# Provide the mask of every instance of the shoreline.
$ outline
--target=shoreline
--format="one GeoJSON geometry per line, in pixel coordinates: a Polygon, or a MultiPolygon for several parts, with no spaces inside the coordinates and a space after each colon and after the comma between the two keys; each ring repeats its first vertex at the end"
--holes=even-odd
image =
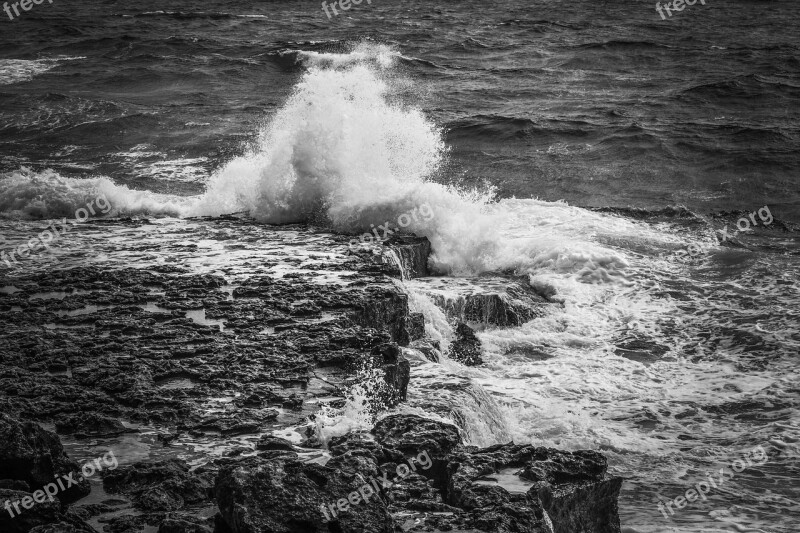
{"type": "MultiPolygon", "coordinates": [[[[310,423],[323,405],[339,410],[364,375],[383,376],[367,407],[377,415],[404,401],[412,367],[443,357],[436,343],[424,338],[424,317],[412,311],[398,283],[401,276],[429,276],[426,265],[430,247],[425,239],[398,235],[389,240],[390,253],[349,252],[347,237],[328,234],[307,226],[253,227],[230,243],[225,238],[246,225],[234,217],[173,221],[155,237],[161,243],[156,254],[150,248],[146,220],[131,228],[124,219],[76,227],[79,235],[99,230],[140,236],[123,240],[108,264],[16,274],[0,297],[3,354],[0,397],[5,413],[16,413],[22,423],[36,422],[59,434],[46,433],[57,448],[114,450],[120,467],[102,474],[102,492],[111,497],[91,505],[80,498],[73,505],[28,511],[36,525],[63,522],[86,531],[110,526],[115,531],[259,531],[283,523],[282,530],[328,531],[318,505],[344,498],[373,477],[420,453],[430,454],[432,468],[413,473],[337,517],[340,530],[392,531],[396,526],[422,531],[426,524],[462,530],[514,531],[519,527],[566,533],[577,522],[604,523],[597,531],[620,531],[616,503],[622,479],[606,477],[606,459],[594,452],[567,452],[508,443],[481,450],[465,443],[463,430],[455,425],[407,414],[390,414],[376,420],[371,430],[329,435],[325,450],[310,423]],[[511,492],[504,487],[511,468],[521,473],[511,492]],[[287,493],[294,496],[280,505],[263,506],[287,493]],[[300,475],[284,486],[281,479],[291,471],[300,475]],[[203,249],[185,242],[216,242],[203,249]],[[487,512],[505,525],[486,520],[487,512]]],[[[482,320],[513,325],[549,302],[532,294],[474,294],[457,313],[482,320]]],[[[0,500],[16,495],[4,491],[37,490],[39,481],[29,473],[10,473],[8,465],[18,459],[8,453],[0,458],[0,500]]],[[[470,365],[479,346],[467,333],[450,347],[470,365]]],[[[4,530],[21,530],[23,516],[0,518],[4,530]]],[[[8,418],[0,426],[4,435],[15,435],[18,423],[8,418]]],[[[51,453],[32,447],[28,455],[51,453]]]]}

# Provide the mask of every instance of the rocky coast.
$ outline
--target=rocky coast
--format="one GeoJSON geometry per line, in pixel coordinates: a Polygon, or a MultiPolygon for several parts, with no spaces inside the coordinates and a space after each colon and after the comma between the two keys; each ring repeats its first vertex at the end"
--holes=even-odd
{"type": "Polygon", "coordinates": [[[69,248],[22,268],[3,272],[0,294],[0,503],[32,498],[56,477],[79,471],[84,463],[112,449],[120,465],[100,471],[15,516],[0,509],[0,531],[9,533],[126,532],[195,533],[454,531],[458,532],[619,533],[617,498],[623,480],[608,475],[605,457],[594,451],[565,451],[498,440],[494,445],[478,446],[469,440],[469,416],[460,405],[440,400],[435,391],[481,400],[465,379],[426,385],[431,395],[415,390],[415,374],[440,363],[481,365],[480,341],[469,324],[517,325],[560,303],[550,295],[538,294],[511,276],[459,281],[460,298],[444,297],[439,278],[426,267],[431,245],[423,238],[396,235],[377,248],[350,251],[347,239],[310,226],[258,226],[237,217],[193,219],[91,221],[77,229],[69,248]],[[427,294],[452,323],[456,337],[445,343],[431,337],[423,315],[410,304],[408,286],[427,294]],[[355,502],[347,497],[371,479],[383,480],[374,497],[355,502]],[[399,466],[424,452],[431,466],[398,476],[399,466]],[[319,509],[324,503],[341,501],[334,516],[319,509]],[[357,411],[361,425],[346,422],[348,409],[357,411]]]}

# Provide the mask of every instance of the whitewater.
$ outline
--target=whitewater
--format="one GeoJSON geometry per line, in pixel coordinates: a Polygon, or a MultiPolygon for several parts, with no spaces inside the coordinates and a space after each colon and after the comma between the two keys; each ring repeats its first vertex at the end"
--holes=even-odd
{"type": "MultiPolygon", "coordinates": [[[[433,212],[429,220],[413,220],[406,231],[428,238],[433,246],[429,266],[441,276],[435,281],[403,280],[413,310],[425,314],[427,333],[446,347],[453,338],[453,321],[434,302],[434,293],[447,301],[459,300],[462,288],[517,277],[563,305],[516,328],[473,324],[483,345],[485,365],[469,368],[448,359],[414,366],[407,405],[399,409],[442,417],[435,405],[459,405],[458,415],[450,417],[464,429],[470,443],[482,446],[510,440],[572,450],[596,448],[608,456],[613,472],[629,479],[623,490],[624,506],[641,516],[653,516],[626,531],[711,531],[729,522],[752,524],[745,531],[763,531],[746,508],[709,508],[698,521],[679,530],[660,524],[655,504],[659,496],[672,497],[686,476],[760,442],[777,441],[787,450],[798,450],[800,412],[797,408],[796,354],[800,345],[796,313],[790,311],[798,295],[785,281],[797,278],[796,266],[780,256],[737,256],[709,242],[712,231],[687,232],[667,222],[652,223],[607,212],[579,208],[560,201],[498,197],[493,187],[469,188],[441,180],[450,156],[440,128],[415,104],[425,93],[400,68],[404,55],[385,45],[361,44],[342,54],[289,51],[304,70],[289,99],[262,124],[257,141],[211,176],[201,196],[185,197],[132,189],[100,176],[79,179],[23,168],[0,177],[0,213],[18,228],[38,220],[73,216],[75,210],[102,194],[113,207],[107,217],[197,217],[244,213],[258,224],[311,223],[338,233],[357,235],[427,203],[433,212]],[[708,265],[699,274],[658,254],[681,249],[692,243],[703,244],[722,265],[708,265]],[[770,347],[770,365],[754,364],[753,347],[713,339],[711,323],[766,339],[755,346],[763,356],[770,347]],[[782,416],[758,416],[746,406],[780,406],[782,416]],[[730,282],[720,282],[713,273],[727,267],[741,276],[730,282]],[[765,297],[774,304],[768,311],[756,308],[765,297]],[[440,388],[441,382],[459,383],[460,388],[440,388]],[[714,436],[706,442],[692,438],[694,434],[714,436]]],[[[327,436],[367,425],[361,389],[343,412],[326,412],[317,430],[327,436]]],[[[777,489],[742,483],[739,494],[774,513],[784,505],[796,512],[797,488],[777,489]]],[[[766,465],[780,472],[780,462],[766,465]]]]}

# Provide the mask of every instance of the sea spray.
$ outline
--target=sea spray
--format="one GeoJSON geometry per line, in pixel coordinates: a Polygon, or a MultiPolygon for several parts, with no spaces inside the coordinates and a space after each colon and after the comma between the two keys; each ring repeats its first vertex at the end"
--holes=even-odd
{"type": "Polygon", "coordinates": [[[61,176],[58,172],[49,169],[38,171],[23,167],[17,171],[0,173],[0,216],[18,219],[53,219],[73,216],[77,210],[99,197],[104,197],[112,207],[111,211],[103,214],[109,217],[131,215],[156,215],[179,216],[193,200],[180,197],[130,189],[123,185],[114,184],[111,180],[105,177],[92,177],[81,179],[61,176]]]}

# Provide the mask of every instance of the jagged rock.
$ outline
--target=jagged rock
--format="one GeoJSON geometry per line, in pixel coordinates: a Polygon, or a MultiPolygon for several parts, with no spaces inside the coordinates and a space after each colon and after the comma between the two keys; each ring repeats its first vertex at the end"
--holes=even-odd
{"type": "Polygon", "coordinates": [[[388,416],[381,419],[376,423],[372,430],[377,442],[390,449],[397,450],[407,455],[416,455],[426,450],[431,458],[438,459],[448,454],[462,443],[459,430],[456,426],[438,421],[427,419],[417,415],[398,414],[388,416]]]}
{"type": "Polygon", "coordinates": [[[361,305],[361,309],[357,312],[352,314],[352,318],[356,323],[373,328],[379,331],[385,331],[389,333],[393,341],[403,346],[407,346],[411,339],[407,328],[408,306],[408,296],[397,289],[384,289],[379,292],[374,291],[371,298],[361,305]]]}
{"type": "Polygon", "coordinates": [[[431,275],[428,266],[428,261],[431,250],[431,245],[429,241],[426,237],[419,237],[411,235],[395,235],[384,241],[384,244],[393,250],[395,256],[401,263],[398,267],[405,276],[409,278],[425,277],[431,275]]]}
{"type": "Polygon", "coordinates": [[[457,338],[450,346],[448,354],[450,358],[459,362],[467,366],[474,366],[484,364],[481,355],[481,343],[471,328],[465,324],[461,323],[456,327],[455,333],[457,338]]]}
{"type": "MultiPolygon", "coordinates": [[[[20,480],[28,484],[32,492],[37,490],[52,482],[57,475],[69,475],[79,470],[79,465],[67,456],[57,435],[31,422],[21,423],[4,414],[0,414],[0,479],[20,480]]],[[[62,502],[69,503],[89,494],[91,489],[87,480],[77,482],[78,476],[74,475],[76,482],[64,490],[59,492],[58,497],[62,502]]]]}
{"type": "Polygon", "coordinates": [[[147,517],[141,516],[126,515],[110,519],[103,529],[103,533],[139,533],[143,530],[147,523],[147,517]]]}
{"type": "Polygon", "coordinates": [[[232,533],[252,533],[268,531],[276,533],[327,533],[334,531],[344,533],[359,532],[390,533],[394,531],[393,521],[384,503],[377,495],[367,496],[369,500],[356,503],[355,497],[349,504],[347,498],[368,482],[367,477],[358,473],[285,458],[266,460],[259,458],[248,458],[238,463],[222,467],[216,480],[215,493],[221,516],[232,533]],[[332,504],[334,511],[327,505],[332,504]]]}
{"type": "Polygon", "coordinates": [[[31,492],[30,486],[27,482],[19,480],[2,479],[0,482],[0,489],[5,489],[21,491],[26,492],[31,492]]]}
{"type": "Polygon", "coordinates": [[[42,525],[58,522],[60,517],[60,503],[57,498],[51,503],[48,498],[42,503],[33,502],[31,493],[20,491],[4,489],[0,489],[0,530],[4,533],[28,533],[32,528],[42,525]],[[24,509],[21,503],[22,498],[30,498],[33,505],[30,509],[24,509]],[[5,507],[6,502],[10,502],[10,507],[14,514],[13,518],[8,511],[5,507]],[[17,506],[20,512],[13,507],[13,503],[19,502],[17,506]]]}
{"type": "Polygon", "coordinates": [[[78,523],[76,524],[62,521],[57,523],[37,526],[30,530],[29,533],[97,533],[96,530],[89,525],[78,523]]]}
{"type": "Polygon", "coordinates": [[[212,526],[208,524],[208,521],[195,517],[184,516],[180,517],[173,517],[163,520],[159,526],[158,533],[212,533],[212,526]]]}
{"type": "Polygon", "coordinates": [[[263,435],[256,444],[256,449],[261,451],[270,450],[282,450],[293,451],[294,449],[293,444],[288,440],[270,435],[263,435]]]}
{"type": "MultiPolygon", "coordinates": [[[[577,531],[590,531],[594,533],[619,533],[620,528],[616,502],[622,480],[618,478],[606,478],[607,463],[603,455],[592,451],[566,452],[540,447],[506,444],[475,451],[462,451],[451,454],[447,467],[448,484],[447,503],[471,511],[478,511],[486,518],[485,510],[493,508],[494,518],[505,522],[515,517],[508,514],[513,508],[515,514],[526,505],[531,513],[525,519],[535,531],[552,531],[556,533],[573,533],[577,531]],[[507,475],[512,472],[531,485],[526,494],[508,492],[501,482],[492,481],[492,475],[502,471],[507,475]],[[540,512],[547,511],[547,517],[540,512]]],[[[474,526],[486,530],[479,520],[474,526]]]]}
{"type": "Polygon", "coordinates": [[[127,432],[135,432],[135,430],[127,429],[119,420],[95,413],[79,413],[72,415],[63,415],[55,420],[56,431],[61,434],[72,434],[79,439],[117,436],[127,432]]]}
{"type": "Polygon", "coordinates": [[[384,372],[384,378],[389,390],[387,397],[382,399],[387,407],[391,407],[402,401],[405,401],[407,397],[407,389],[410,378],[410,365],[409,361],[405,359],[398,345],[393,343],[387,343],[375,347],[372,351],[372,355],[380,356],[379,364],[384,372]]]}
{"type": "Polygon", "coordinates": [[[186,505],[201,503],[210,501],[214,472],[200,468],[190,472],[186,462],[177,458],[152,463],[141,462],[119,468],[106,474],[103,478],[104,489],[110,494],[121,493],[128,495],[132,500],[137,508],[147,511],[172,511],[181,509],[186,505]]]}
{"type": "Polygon", "coordinates": [[[425,324],[424,315],[421,313],[410,313],[407,319],[406,329],[408,330],[410,341],[417,341],[421,339],[425,336],[425,324]]]}
{"type": "Polygon", "coordinates": [[[443,309],[446,314],[455,320],[503,327],[518,326],[545,314],[549,306],[554,305],[554,301],[547,295],[530,287],[527,281],[503,278],[482,278],[455,281],[447,279],[446,291],[441,291],[436,286],[426,290],[424,285],[420,288],[429,295],[436,305],[443,309]],[[459,294],[455,298],[451,295],[454,291],[459,294]]]}
{"type": "Polygon", "coordinates": [[[415,349],[422,353],[425,357],[427,359],[432,362],[439,363],[441,355],[441,349],[440,342],[428,339],[418,340],[412,342],[409,346],[409,348],[415,349]]]}

